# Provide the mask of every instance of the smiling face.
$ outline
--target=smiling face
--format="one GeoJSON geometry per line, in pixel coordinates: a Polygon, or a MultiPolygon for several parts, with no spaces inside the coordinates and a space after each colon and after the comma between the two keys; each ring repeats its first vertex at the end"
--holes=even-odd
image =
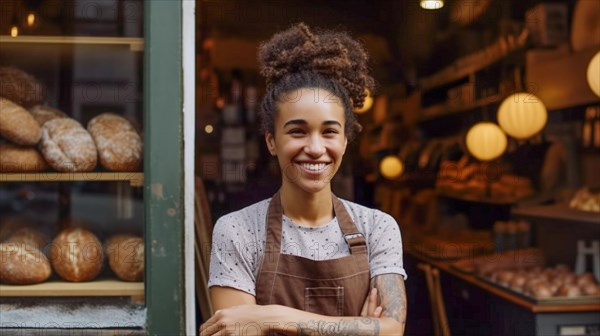
{"type": "Polygon", "coordinates": [[[345,122],[344,109],[342,105],[321,89],[304,88],[291,93],[286,96],[295,98],[291,100],[285,100],[278,104],[279,108],[275,117],[274,127],[275,135],[268,133],[264,136],[271,155],[277,155],[283,178],[283,188],[298,188],[309,193],[315,193],[326,190],[330,191],[330,182],[340,166],[347,142],[343,126],[345,122]]]}

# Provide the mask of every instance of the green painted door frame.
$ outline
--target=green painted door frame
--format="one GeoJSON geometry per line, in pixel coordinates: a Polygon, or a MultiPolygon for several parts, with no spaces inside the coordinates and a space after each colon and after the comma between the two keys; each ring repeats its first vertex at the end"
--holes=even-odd
{"type": "Polygon", "coordinates": [[[174,0],[151,0],[144,2],[145,20],[144,86],[145,142],[144,156],[145,188],[144,192],[145,208],[146,264],[146,280],[147,330],[149,335],[185,335],[185,303],[183,234],[184,230],[183,149],[183,123],[182,50],[182,2],[174,0]]]}

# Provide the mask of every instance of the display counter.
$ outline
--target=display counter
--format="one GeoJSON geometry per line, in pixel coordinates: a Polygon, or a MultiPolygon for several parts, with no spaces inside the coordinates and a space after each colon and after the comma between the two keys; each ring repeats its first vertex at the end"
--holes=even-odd
{"type": "Polygon", "coordinates": [[[418,264],[426,264],[440,272],[440,285],[451,334],[465,335],[470,334],[505,335],[587,335],[600,328],[600,296],[597,303],[575,304],[537,304],[522,296],[491,283],[475,275],[461,271],[453,266],[453,262],[436,260],[407,247],[405,251],[405,263],[409,278],[407,282],[407,291],[409,295],[417,293],[418,297],[409,300],[409,311],[415,311],[407,323],[407,332],[413,335],[421,335],[431,334],[431,330],[427,330],[422,326],[434,323],[423,323],[432,317],[423,307],[425,300],[424,295],[428,295],[422,273],[419,269],[418,264]],[[418,322],[419,326],[413,325],[418,322]]]}

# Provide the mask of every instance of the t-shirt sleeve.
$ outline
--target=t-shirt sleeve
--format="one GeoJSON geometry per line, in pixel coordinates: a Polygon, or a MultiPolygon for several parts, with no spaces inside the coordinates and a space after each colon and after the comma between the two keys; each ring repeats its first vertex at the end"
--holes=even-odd
{"type": "Polygon", "coordinates": [[[215,225],[213,232],[213,240],[211,252],[208,287],[221,286],[234,288],[248,293],[255,296],[256,292],[255,288],[256,280],[254,272],[257,261],[258,243],[251,237],[256,237],[249,225],[250,221],[245,219],[238,213],[234,213],[220,218],[215,225]]]}
{"type": "Polygon", "coordinates": [[[369,244],[369,261],[371,277],[389,273],[401,274],[406,279],[407,275],[403,265],[403,248],[400,230],[396,220],[391,216],[383,212],[376,210],[373,215],[374,217],[372,223],[374,223],[368,238],[369,244]]]}

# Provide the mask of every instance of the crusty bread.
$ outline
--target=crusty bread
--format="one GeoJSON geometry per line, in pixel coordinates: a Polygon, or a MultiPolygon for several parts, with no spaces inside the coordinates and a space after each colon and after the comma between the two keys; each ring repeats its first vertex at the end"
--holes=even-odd
{"type": "Polygon", "coordinates": [[[2,262],[0,269],[0,281],[4,283],[22,285],[39,283],[48,279],[52,272],[49,261],[43,253],[38,249],[29,245],[25,244],[10,242],[5,243],[0,243],[0,259],[2,262]]]}
{"type": "Polygon", "coordinates": [[[143,151],[141,138],[135,129],[127,119],[112,113],[104,113],[94,118],[88,123],[87,128],[95,141],[98,151],[100,164],[107,169],[115,171],[137,171],[141,170],[143,151]]]}
{"type": "Polygon", "coordinates": [[[26,108],[43,103],[45,99],[45,93],[42,86],[34,77],[19,69],[11,67],[0,67],[0,97],[8,99],[26,108]]]}
{"type": "Polygon", "coordinates": [[[6,241],[7,242],[22,244],[26,244],[36,248],[42,251],[46,248],[49,241],[46,235],[40,231],[30,227],[23,227],[16,230],[6,241]]]}
{"type": "Polygon", "coordinates": [[[89,281],[94,279],[99,273],[102,267],[104,256],[101,243],[93,233],[87,230],[79,228],[68,228],[61,231],[55,238],[51,244],[50,249],[50,260],[54,269],[63,279],[74,282],[89,281]]]}
{"type": "MultiPolygon", "coordinates": [[[[12,142],[22,145],[35,145],[39,142],[41,134],[40,126],[31,114],[25,109],[19,105],[5,98],[0,98],[0,135],[12,142]]],[[[0,83],[0,87],[4,84],[0,83]]]]}
{"type": "Polygon", "coordinates": [[[52,107],[47,106],[43,105],[37,105],[29,108],[29,112],[31,113],[34,118],[39,124],[41,126],[47,121],[54,119],[61,118],[67,118],[67,115],[61,111],[52,107]]]}
{"type": "Polygon", "coordinates": [[[40,149],[47,162],[53,169],[63,172],[80,172],[91,171],[96,167],[97,161],[97,151],[93,140],[89,133],[75,119],[65,118],[60,118],[47,121],[42,127],[42,138],[40,144],[40,149]]]}
{"type": "Polygon", "coordinates": [[[143,238],[131,235],[122,234],[113,236],[106,241],[105,246],[105,253],[108,259],[108,263],[111,269],[121,280],[130,281],[142,281],[144,276],[144,243],[143,238]]]}
{"type": "Polygon", "coordinates": [[[7,143],[0,143],[0,173],[32,172],[38,172],[48,169],[48,165],[43,157],[36,147],[23,146],[7,143]]]}

